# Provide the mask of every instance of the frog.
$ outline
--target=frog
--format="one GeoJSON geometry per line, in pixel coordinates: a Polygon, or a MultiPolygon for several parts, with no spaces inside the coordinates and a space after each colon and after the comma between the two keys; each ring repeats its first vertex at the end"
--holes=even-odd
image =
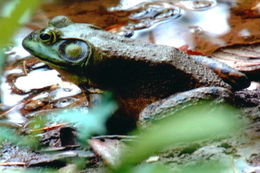
{"type": "MultiPolygon", "coordinates": [[[[186,103],[193,103],[205,99],[228,100],[234,91],[244,89],[250,85],[250,81],[245,74],[234,69],[209,57],[189,55],[176,48],[169,46],[155,44],[136,39],[128,38],[115,33],[108,32],[94,25],[85,23],[75,23],[65,16],[56,16],[50,20],[47,27],[43,29],[34,31],[24,38],[22,44],[25,49],[33,55],[37,57],[51,67],[66,75],[66,78],[80,86],[97,88],[113,92],[118,102],[119,108],[115,117],[126,117],[127,121],[132,121],[138,124],[144,125],[151,120],[164,118],[167,111],[172,111],[180,105],[186,105],[186,103]]],[[[120,122],[116,121],[115,123],[120,126],[120,122]]],[[[125,118],[115,118],[121,120],[125,118]]]]}

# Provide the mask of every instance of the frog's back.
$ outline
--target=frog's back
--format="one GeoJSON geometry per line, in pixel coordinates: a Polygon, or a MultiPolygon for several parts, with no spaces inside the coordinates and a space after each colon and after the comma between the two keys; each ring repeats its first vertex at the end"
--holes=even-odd
{"type": "MultiPolygon", "coordinates": [[[[87,31],[83,33],[79,36],[88,41],[95,47],[99,49],[102,55],[103,59],[114,61],[123,61],[130,62],[143,63],[151,67],[162,66],[168,66],[176,71],[183,73],[190,78],[192,85],[191,87],[210,86],[218,86],[227,88],[231,89],[230,85],[224,82],[221,78],[208,68],[197,62],[186,54],[173,47],[152,44],[138,40],[135,40],[118,35],[107,32],[96,28],[89,25],[87,31]]],[[[182,81],[175,81],[178,82],[184,82],[182,81]]],[[[158,70],[157,73],[161,73],[158,70]]]]}

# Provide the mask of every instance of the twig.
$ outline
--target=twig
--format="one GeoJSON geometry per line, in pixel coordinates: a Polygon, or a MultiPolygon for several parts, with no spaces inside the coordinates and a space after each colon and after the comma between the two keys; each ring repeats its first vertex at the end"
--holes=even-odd
{"type": "Polygon", "coordinates": [[[42,128],[38,129],[30,130],[30,133],[35,133],[46,132],[52,130],[57,129],[66,125],[68,124],[66,123],[63,123],[55,125],[42,128]]]}
{"type": "Polygon", "coordinates": [[[1,163],[0,161],[0,166],[24,166],[27,164],[24,162],[3,162],[1,163]]]}

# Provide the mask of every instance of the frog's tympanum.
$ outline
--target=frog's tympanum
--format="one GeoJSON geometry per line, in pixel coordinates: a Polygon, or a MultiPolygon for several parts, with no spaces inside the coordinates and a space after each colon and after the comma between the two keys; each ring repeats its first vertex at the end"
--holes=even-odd
{"type": "Polygon", "coordinates": [[[250,83],[245,75],[221,63],[217,62],[205,57],[194,56],[190,56],[173,47],[152,44],[128,38],[115,34],[107,32],[93,25],[80,23],[74,23],[64,16],[58,16],[50,20],[48,27],[44,29],[35,31],[25,38],[23,42],[24,48],[34,55],[42,60],[55,69],[68,73],[71,80],[78,84],[99,88],[112,91],[118,99],[119,104],[121,109],[125,115],[131,115],[141,122],[145,122],[150,117],[157,119],[163,117],[163,113],[173,109],[177,105],[194,100],[216,98],[228,98],[233,91],[247,87],[250,83]]]}

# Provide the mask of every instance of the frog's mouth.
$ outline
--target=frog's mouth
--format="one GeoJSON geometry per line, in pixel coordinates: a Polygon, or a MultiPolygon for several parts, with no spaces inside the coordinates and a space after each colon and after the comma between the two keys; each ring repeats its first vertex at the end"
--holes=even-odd
{"type": "Polygon", "coordinates": [[[65,61],[64,63],[61,58],[58,56],[57,51],[55,51],[54,45],[46,45],[40,42],[38,39],[39,32],[38,31],[34,31],[26,37],[24,39],[22,43],[22,44],[24,48],[25,49],[34,56],[35,56],[44,61],[47,62],[59,65],[64,65],[65,61]]]}

